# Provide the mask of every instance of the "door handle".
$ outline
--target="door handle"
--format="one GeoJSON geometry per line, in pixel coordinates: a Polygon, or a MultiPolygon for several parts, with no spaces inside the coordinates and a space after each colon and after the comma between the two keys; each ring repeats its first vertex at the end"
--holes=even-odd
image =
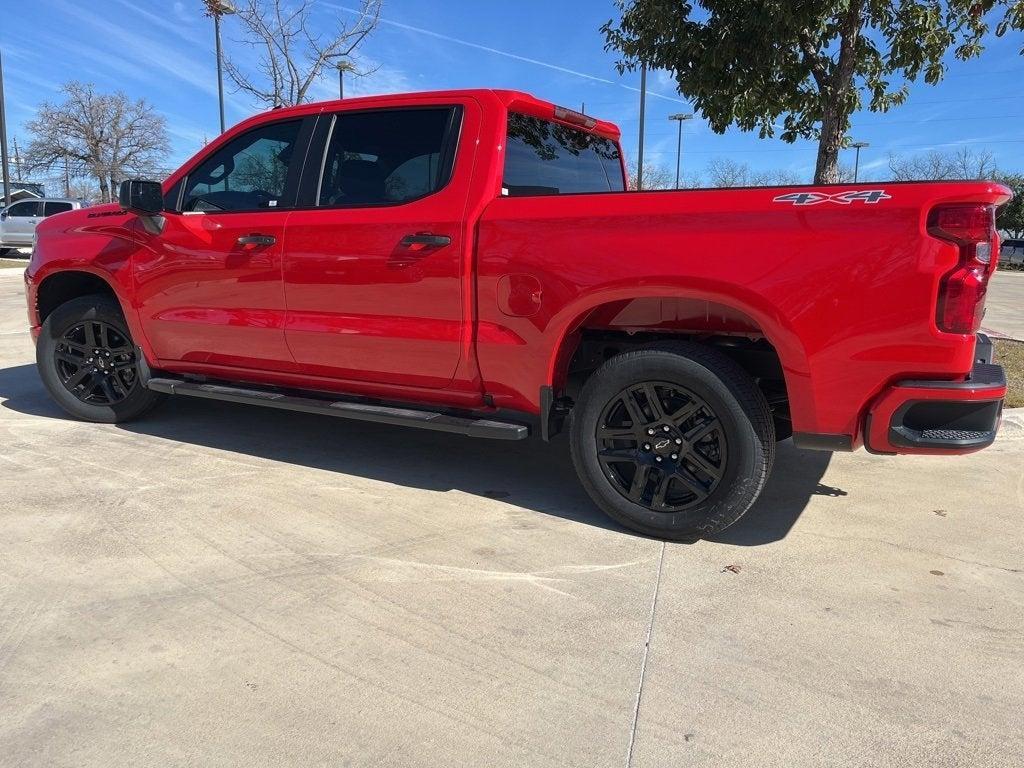
{"type": "Polygon", "coordinates": [[[400,242],[401,247],[410,247],[414,245],[437,247],[448,246],[451,242],[451,237],[429,233],[417,233],[406,235],[400,242]]]}
{"type": "Polygon", "coordinates": [[[248,245],[269,246],[276,243],[276,238],[272,236],[258,234],[253,234],[238,237],[237,242],[240,245],[248,245]]]}

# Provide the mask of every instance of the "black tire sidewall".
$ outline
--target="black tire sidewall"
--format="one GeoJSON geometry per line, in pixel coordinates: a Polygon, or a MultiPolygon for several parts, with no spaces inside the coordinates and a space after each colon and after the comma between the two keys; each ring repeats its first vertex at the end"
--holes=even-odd
{"type": "Polygon", "coordinates": [[[158,394],[147,389],[138,381],[127,398],[113,405],[85,404],[64,387],[57,372],[55,353],[56,346],[68,328],[85,320],[98,320],[112,325],[130,342],[131,336],[117,303],[100,294],[73,299],[53,310],[43,323],[36,346],[37,369],[44,385],[55,402],[70,415],[82,420],[103,423],[115,423],[131,419],[152,408],[160,399],[158,394]]]}
{"type": "Polygon", "coordinates": [[[728,385],[708,368],[685,356],[654,350],[626,354],[621,361],[614,360],[589,380],[573,413],[571,443],[573,460],[584,486],[594,500],[609,516],[628,527],[646,534],[663,538],[691,540],[696,537],[710,535],[728,526],[746,511],[760,492],[771,456],[766,456],[763,437],[758,435],[749,417],[728,385]],[[711,495],[699,505],[676,512],[661,512],[648,509],[627,499],[612,485],[597,457],[596,427],[605,407],[621,390],[642,381],[665,381],[688,389],[707,403],[721,422],[726,441],[727,457],[725,474],[711,495]]]}

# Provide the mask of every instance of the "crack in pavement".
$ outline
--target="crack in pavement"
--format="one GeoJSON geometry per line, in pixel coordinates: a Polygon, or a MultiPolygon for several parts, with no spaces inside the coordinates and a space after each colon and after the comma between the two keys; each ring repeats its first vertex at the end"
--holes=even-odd
{"type": "Polygon", "coordinates": [[[658,597],[662,575],[666,543],[662,541],[655,585],[641,663],[639,681],[627,751],[626,768],[631,768],[639,715],[641,703],[647,663],[656,611],[658,597]]]}

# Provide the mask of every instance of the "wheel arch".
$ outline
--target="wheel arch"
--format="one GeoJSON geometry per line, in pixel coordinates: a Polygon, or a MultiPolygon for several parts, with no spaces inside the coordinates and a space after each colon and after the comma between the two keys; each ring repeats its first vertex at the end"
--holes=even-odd
{"type": "Polygon", "coordinates": [[[614,288],[588,295],[561,312],[552,324],[555,328],[543,385],[555,398],[567,385],[571,364],[587,333],[598,330],[618,332],[637,339],[636,346],[652,337],[706,339],[728,337],[764,340],[778,357],[788,401],[795,413],[813,413],[813,394],[811,388],[807,353],[800,338],[785,316],[762,296],[749,292],[737,293],[735,285],[663,284],[642,287],[614,288]]]}
{"type": "Polygon", "coordinates": [[[118,302],[124,314],[125,310],[124,303],[111,282],[103,276],[93,271],[77,269],[56,271],[48,275],[39,282],[36,288],[35,308],[40,324],[59,306],[73,299],[92,294],[104,294],[118,302]]]}

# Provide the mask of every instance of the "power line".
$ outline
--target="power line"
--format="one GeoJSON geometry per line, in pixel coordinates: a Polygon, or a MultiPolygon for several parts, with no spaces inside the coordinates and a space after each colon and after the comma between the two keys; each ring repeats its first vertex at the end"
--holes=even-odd
{"type": "MultiPolygon", "coordinates": [[[[818,152],[816,147],[803,148],[797,147],[790,148],[739,149],[717,150],[687,150],[687,155],[698,154],[712,154],[727,155],[745,153],[813,152],[818,152]]],[[[920,149],[932,149],[946,147],[955,147],[980,145],[1024,143],[1024,139],[1009,140],[977,141],[958,141],[934,144],[901,145],[893,148],[897,150],[920,149]]],[[[661,156],[668,155],[674,156],[674,152],[666,151],[646,152],[647,155],[661,156]]]]}

